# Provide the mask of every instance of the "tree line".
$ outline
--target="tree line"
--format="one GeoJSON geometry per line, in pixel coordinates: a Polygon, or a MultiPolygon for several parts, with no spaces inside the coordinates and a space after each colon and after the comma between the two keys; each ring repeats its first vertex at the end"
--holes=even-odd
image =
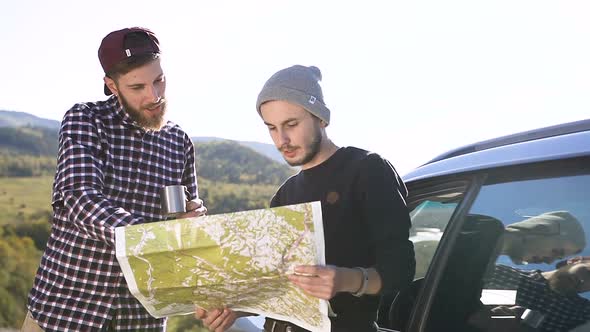
{"type": "MultiPolygon", "coordinates": [[[[7,196],[7,205],[0,207],[6,209],[18,209],[20,205],[10,201],[27,201],[31,199],[17,199],[16,195],[25,195],[9,191],[4,181],[14,177],[25,178],[22,185],[31,188],[27,195],[40,195],[47,196],[46,203],[41,206],[21,206],[26,213],[0,213],[0,327],[20,327],[26,313],[27,294],[30,289],[43,251],[50,233],[51,223],[51,213],[50,198],[46,193],[38,194],[34,187],[39,184],[32,181],[33,177],[45,177],[48,184],[55,173],[57,149],[57,134],[54,130],[39,128],[22,127],[18,128],[0,128],[0,187],[5,187],[0,194],[7,196]],[[31,178],[31,184],[27,182],[26,178],[31,178]]],[[[210,215],[222,213],[256,209],[268,207],[271,196],[281,183],[294,173],[294,170],[235,142],[230,141],[196,142],[198,183],[200,197],[204,200],[210,215]]],[[[200,323],[188,316],[171,319],[168,331],[197,331],[200,323]]]]}
{"type": "MultiPolygon", "coordinates": [[[[209,142],[195,142],[197,170],[199,176],[216,182],[239,184],[270,184],[279,185],[289,176],[293,174],[295,170],[234,141],[213,141],[209,142]]],[[[47,128],[19,127],[0,127],[0,177],[15,177],[53,175],[55,171],[57,148],[57,132],[47,128]]]]}
{"type": "Polygon", "coordinates": [[[55,158],[57,152],[58,134],[54,129],[39,127],[30,127],[0,127],[0,151],[10,151],[16,154],[36,156],[51,156],[55,158]]]}
{"type": "MultiPolygon", "coordinates": [[[[51,224],[51,212],[48,198],[47,205],[40,207],[38,212],[19,221],[0,221],[0,327],[19,327],[23,320],[26,313],[26,298],[31,286],[43,250],[49,236],[51,224]]],[[[200,178],[199,183],[201,196],[209,210],[210,215],[214,214],[262,208],[268,207],[269,201],[276,187],[272,185],[229,184],[200,178]]],[[[198,322],[187,316],[182,318],[176,318],[174,323],[184,327],[199,326],[198,322]]]]}
{"type": "MultiPolygon", "coordinates": [[[[280,167],[267,165],[272,163],[264,159],[260,162],[255,160],[249,161],[240,150],[246,149],[235,144],[222,144],[214,143],[212,148],[208,144],[201,144],[197,151],[205,151],[198,162],[198,173],[199,193],[208,208],[210,214],[214,214],[263,208],[268,207],[270,198],[280,183],[290,175],[291,169],[277,163],[280,167]],[[227,158],[243,158],[226,163],[221,156],[215,157],[215,147],[220,147],[227,158]],[[265,173],[270,179],[262,180],[265,173]],[[255,183],[258,179],[263,184],[255,183]]],[[[5,215],[8,220],[1,220],[3,216],[0,212],[0,326],[18,328],[22,322],[26,313],[27,294],[30,288],[50,231],[51,219],[50,197],[47,197],[47,203],[42,206],[34,207],[27,203],[26,209],[38,209],[30,213],[5,215]]],[[[0,157],[0,175],[5,176],[22,176],[43,175],[47,177],[53,176],[54,171],[55,157],[37,157],[25,155],[2,153],[0,157]]],[[[189,316],[171,318],[169,331],[198,331],[199,322],[189,316]]],[[[15,193],[7,192],[2,194],[14,198],[15,193]]],[[[3,208],[19,208],[15,203],[3,208]]],[[[252,152],[251,158],[256,159],[256,153],[252,152]]],[[[31,190],[36,185],[31,181],[31,190]]],[[[33,189],[30,194],[37,194],[33,189]]],[[[27,186],[26,182],[21,185],[27,186]]]]}

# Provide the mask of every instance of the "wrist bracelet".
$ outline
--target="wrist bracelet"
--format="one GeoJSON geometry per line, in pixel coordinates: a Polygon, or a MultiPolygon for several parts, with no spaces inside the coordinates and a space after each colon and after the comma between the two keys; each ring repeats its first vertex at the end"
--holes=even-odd
{"type": "Polygon", "coordinates": [[[354,267],[357,269],[361,271],[362,273],[362,282],[361,286],[357,292],[351,293],[353,296],[358,297],[364,295],[368,286],[369,277],[367,269],[360,267],[354,267]]]}

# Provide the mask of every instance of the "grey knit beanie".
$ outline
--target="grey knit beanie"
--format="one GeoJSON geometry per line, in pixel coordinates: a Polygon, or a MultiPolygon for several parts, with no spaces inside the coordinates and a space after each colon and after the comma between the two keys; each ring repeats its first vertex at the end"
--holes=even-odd
{"type": "Polygon", "coordinates": [[[566,211],[550,211],[529,218],[522,221],[507,225],[505,229],[519,231],[526,235],[538,235],[551,236],[562,241],[561,243],[571,243],[579,250],[586,248],[586,238],[584,230],[580,222],[573,215],[566,211]]]}
{"type": "Polygon", "coordinates": [[[330,120],[330,111],[326,106],[324,102],[322,90],[319,82],[322,78],[320,69],[312,65],[308,67],[299,65],[293,66],[280,70],[269,78],[258,95],[256,107],[260,116],[261,114],[261,105],[267,101],[278,100],[283,100],[298,105],[302,107],[328,124],[330,120]]]}

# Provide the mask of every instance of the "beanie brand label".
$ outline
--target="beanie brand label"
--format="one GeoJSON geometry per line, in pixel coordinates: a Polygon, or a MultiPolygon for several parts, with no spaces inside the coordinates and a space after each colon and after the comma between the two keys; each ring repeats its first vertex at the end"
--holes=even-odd
{"type": "Polygon", "coordinates": [[[308,102],[311,104],[315,104],[316,98],[317,97],[311,96],[310,97],[308,102]]]}

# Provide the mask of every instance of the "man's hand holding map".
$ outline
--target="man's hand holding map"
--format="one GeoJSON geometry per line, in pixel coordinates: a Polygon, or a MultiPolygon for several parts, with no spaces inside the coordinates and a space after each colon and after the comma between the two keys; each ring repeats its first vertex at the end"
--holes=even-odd
{"type": "Polygon", "coordinates": [[[308,295],[289,281],[287,275],[292,273],[296,265],[325,265],[323,228],[320,203],[315,202],[289,206],[151,223],[116,228],[116,253],[130,290],[151,314],[156,317],[193,313],[196,305],[207,310],[226,306],[234,310],[259,314],[281,320],[286,320],[312,331],[329,331],[328,302],[308,295]]]}

